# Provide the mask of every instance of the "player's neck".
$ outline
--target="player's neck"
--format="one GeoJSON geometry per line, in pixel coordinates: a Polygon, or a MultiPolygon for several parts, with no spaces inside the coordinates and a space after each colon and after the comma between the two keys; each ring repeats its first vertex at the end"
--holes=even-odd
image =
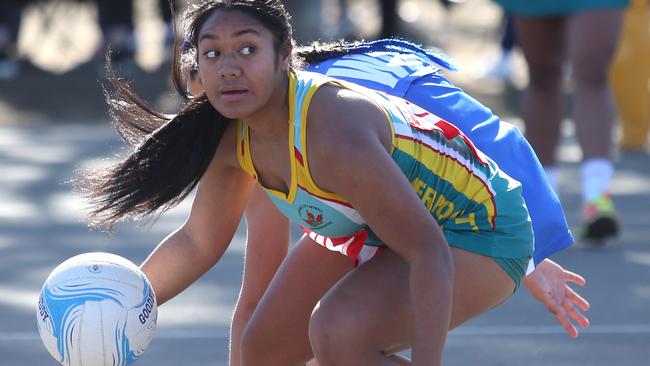
{"type": "Polygon", "coordinates": [[[284,78],[274,91],[266,104],[248,118],[245,119],[249,127],[258,135],[270,138],[279,137],[280,135],[285,136],[287,132],[289,116],[288,78],[284,78]]]}

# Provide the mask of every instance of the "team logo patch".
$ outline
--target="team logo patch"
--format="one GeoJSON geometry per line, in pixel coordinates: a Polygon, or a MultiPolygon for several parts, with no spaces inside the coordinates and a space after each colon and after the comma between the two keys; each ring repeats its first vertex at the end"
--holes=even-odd
{"type": "Polygon", "coordinates": [[[306,223],[310,229],[315,230],[323,228],[331,224],[331,221],[325,221],[322,210],[316,206],[306,205],[301,205],[298,210],[299,215],[305,224],[306,223]]]}

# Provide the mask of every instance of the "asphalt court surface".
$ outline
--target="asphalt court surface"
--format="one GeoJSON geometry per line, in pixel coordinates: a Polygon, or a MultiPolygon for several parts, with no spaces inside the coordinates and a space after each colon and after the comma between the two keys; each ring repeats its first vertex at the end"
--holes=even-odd
{"type": "MultiPolygon", "coordinates": [[[[79,253],[91,251],[110,251],[124,256],[139,264],[159,240],[181,223],[188,209],[187,202],[153,222],[120,225],[110,238],[103,233],[87,229],[82,222],[82,202],[72,194],[68,182],[76,170],[100,164],[105,157],[119,154],[121,145],[108,125],[97,123],[0,127],[0,254],[0,352],[2,365],[40,365],[53,364],[37,336],[35,320],[36,297],[43,281],[51,270],[65,259],[79,253]]],[[[650,262],[648,204],[650,200],[650,157],[646,154],[625,154],[620,157],[614,187],[617,205],[624,225],[621,238],[600,249],[591,249],[579,244],[557,255],[554,260],[587,277],[588,285],[579,291],[591,301],[591,327],[574,340],[565,335],[555,321],[523,288],[504,305],[464,325],[449,335],[445,365],[516,365],[648,365],[650,358],[650,262]]],[[[243,224],[221,262],[187,291],[160,308],[159,327],[155,339],[139,365],[225,365],[228,325],[241,280],[244,230],[243,224]]],[[[580,193],[573,183],[579,179],[577,165],[566,160],[561,166],[563,198],[570,224],[576,226],[580,193]]],[[[570,141],[564,148],[572,149],[570,141]]]]}

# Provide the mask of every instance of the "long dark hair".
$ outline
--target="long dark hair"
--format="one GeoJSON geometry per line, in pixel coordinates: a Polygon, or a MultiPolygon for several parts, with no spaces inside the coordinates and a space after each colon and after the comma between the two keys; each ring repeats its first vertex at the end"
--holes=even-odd
{"type": "Polygon", "coordinates": [[[195,69],[197,65],[198,34],[206,20],[215,10],[230,10],[243,12],[257,20],[273,34],[276,53],[287,42],[293,43],[290,17],[280,0],[207,0],[185,12],[184,36],[177,38],[174,44],[174,56],[172,64],[172,82],[185,103],[177,115],[169,116],[156,112],[131,90],[129,83],[115,75],[107,57],[107,76],[109,84],[104,90],[112,121],[119,135],[131,148],[130,154],[110,167],[89,173],[79,181],[78,186],[90,201],[89,222],[92,226],[105,226],[110,231],[114,224],[128,217],[140,218],[158,211],[162,212],[178,204],[194,189],[205,172],[220,142],[226,127],[231,121],[213,108],[205,95],[192,96],[187,93],[187,77],[189,69],[195,69]]]}
{"type": "MultiPolygon", "coordinates": [[[[109,231],[114,224],[128,217],[143,217],[155,212],[169,209],[182,201],[196,186],[206,170],[230,121],[215,110],[204,95],[190,96],[187,90],[187,76],[197,68],[198,33],[209,16],[216,10],[234,10],[244,12],[259,21],[274,35],[274,45],[277,53],[288,42],[293,45],[292,29],[289,15],[280,0],[215,0],[205,2],[187,11],[185,17],[184,36],[175,40],[172,67],[172,78],[175,88],[186,103],[176,116],[168,116],[155,111],[132,91],[128,82],[116,76],[107,61],[107,74],[111,88],[104,88],[112,122],[121,137],[132,149],[128,156],[108,168],[96,171],[83,178],[80,185],[90,202],[89,222],[94,226],[107,226],[109,231]]],[[[418,52],[435,57],[412,43],[401,40],[384,40],[375,42],[342,43],[315,43],[294,52],[292,63],[294,67],[313,63],[345,54],[375,51],[403,51],[418,52]]],[[[444,60],[434,59],[438,63],[446,67],[444,60]]]]}

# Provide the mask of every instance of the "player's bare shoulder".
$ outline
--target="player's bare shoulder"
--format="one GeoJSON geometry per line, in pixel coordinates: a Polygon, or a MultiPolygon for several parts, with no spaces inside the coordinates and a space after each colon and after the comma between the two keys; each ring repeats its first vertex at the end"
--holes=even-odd
{"type": "Polygon", "coordinates": [[[341,148],[347,145],[354,146],[367,139],[380,140],[385,147],[390,148],[391,132],[389,122],[385,113],[378,104],[360,90],[351,90],[335,86],[327,85],[320,88],[315,94],[309,107],[308,116],[307,141],[309,146],[313,148],[324,144],[335,143],[341,148]]]}
{"type": "Polygon", "coordinates": [[[323,86],[314,96],[310,105],[307,118],[307,157],[313,180],[327,191],[334,192],[336,183],[331,180],[341,176],[354,169],[358,164],[367,162],[368,152],[383,148],[388,152],[391,147],[391,133],[390,122],[381,107],[368,97],[359,92],[333,86],[323,86]]]}

